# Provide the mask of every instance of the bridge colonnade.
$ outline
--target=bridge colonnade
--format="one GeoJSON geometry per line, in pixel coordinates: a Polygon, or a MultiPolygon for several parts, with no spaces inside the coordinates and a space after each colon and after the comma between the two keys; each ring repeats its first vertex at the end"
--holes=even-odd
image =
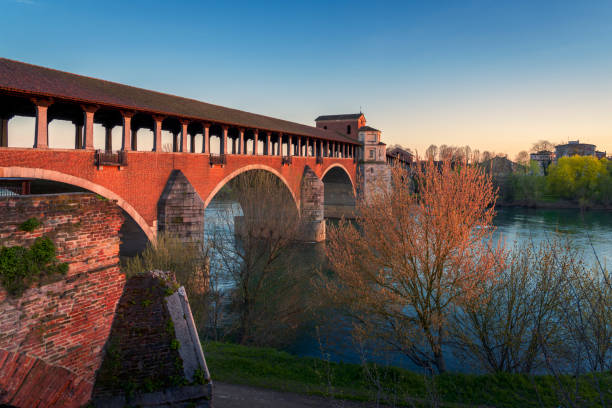
{"type": "MultiPolygon", "coordinates": [[[[221,155],[263,155],[289,157],[326,157],[356,159],[356,143],[334,141],[266,129],[241,127],[227,124],[181,117],[177,115],[168,115],[82,103],[72,103],[50,98],[1,95],[0,102],[0,147],[12,147],[10,142],[9,123],[16,116],[33,117],[35,121],[32,147],[38,149],[54,148],[58,138],[63,138],[63,148],[67,147],[65,141],[71,137],[66,134],[65,126],[55,134],[50,128],[53,121],[64,121],[72,124],[74,128],[72,148],[79,150],[95,150],[96,145],[105,152],[126,151],[138,151],[198,153],[221,155]],[[148,130],[151,136],[150,149],[144,150],[140,138],[141,130],[148,130]],[[217,148],[213,150],[211,142],[212,137],[218,139],[217,148]]],[[[17,139],[24,140],[29,139],[28,135],[20,131],[17,139]]]]}

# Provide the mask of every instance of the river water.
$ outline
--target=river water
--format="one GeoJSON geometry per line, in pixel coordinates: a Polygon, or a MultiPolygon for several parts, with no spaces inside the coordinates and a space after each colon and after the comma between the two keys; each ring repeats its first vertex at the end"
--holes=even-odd
{"type": "MultiPolygon", "coordinates": [[[[600,211],[592,211],[582,212],[578,210],[552,209],[500,208],[494,221],[496,228],[495,237],[504,239],[507,247],[511,248],[514,244],[531,240],[535,243],[558,236],[571,239],[574,246],[582,251],[584,259],[589,265],[599,261],[605,266],[612,264],[612,212],[600,211]]],[[[338,319],[319,328],[313,324],[305,328],[295,341],[286,348],[293,354],[323,358],[328,358],[332,361],[340,361],[360,364],[362,358],[412,369],[417,369],[407,358],[398,354],[387,354],[383,356],[377,356],[361,349],[352,342],[348,325],[338,324],[338,319]]],[[[300,245],[299,262],[311,263],[314,268],[325,264],[324,244],[300,245]]],[[[210,222],[232,204],[213,201],[206,211],[207,229],[220,228],[210,222]]],[[[450,354],[446,357],[448,369],[452,371],[465,372],[473,371],[450,354]]]]}

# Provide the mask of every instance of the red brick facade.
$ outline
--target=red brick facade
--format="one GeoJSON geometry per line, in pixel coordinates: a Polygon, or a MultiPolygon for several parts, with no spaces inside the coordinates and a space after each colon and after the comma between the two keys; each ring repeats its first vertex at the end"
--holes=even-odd
{"type": "Polygon", "coordinates": [[[110,331],[116,305],[122,293],[125,279],[118,266],[119,239],[118,232],[123,221],[120,209],[112,202],[89,194],[75,193],[73,194],[9,197],[0,198],[0,244],[4,246],[29,246],[34,239],[43,235],[49,237],[56,244],[58,260],[69,263],[69,272],[54,282],[30,288],[18,297],[11,296],[0,286],[0,405],[30,406],[77,407],[87,402],[91,394],[95,373],[101,364],[102,350],[110,331]],[[32,232],[19,231],[19,224],[32,217],[37,218],[43,224],[32,232]]]}
{"type": "Polygon", "coordinates": [[[307,164],[320,179],[332,167],[340,166],[348,173],[355,189],[356,165],[353,159],[333,158],[324,157],[320,165],[315,157],[305,157],[293,156],[291,165],[282,165],[280,156],[227,155],[226,165],[210,165],[209,154],[148,152],[127,152],[127,166],[120,169],[116,167],[105,167],[99,171],[94,164],[94,152],[82,150],[38,149],[0,148],[0,177],[25,177],[50,179],[80,186],[110,199],[117,200],[117,204],[129,213],[151,239],[156,235],[157,206],[159,199],[172,171],[176,169],[181,171],[196,190],[206,206],[226,182],[242,172],[253,169],[265,169],[279,176],[289,188],[296,204],[296,208],[300,209],[300,186],[307,164]]]}

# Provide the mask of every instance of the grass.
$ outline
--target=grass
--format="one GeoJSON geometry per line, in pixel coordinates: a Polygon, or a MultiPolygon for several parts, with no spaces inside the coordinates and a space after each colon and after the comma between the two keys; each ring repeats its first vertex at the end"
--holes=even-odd
{"type": "MultiPolygon", "coordinates": [[[[203,345],[206,358],[213,381],[217,381],[263,387],[283,391],[362,401],[371,401],[376,399],[376,388],[366,378],[364,366],[356,364],[336,363],[310,357],[298,357],[276,349],[249,347],[226,343],[210,342],[203,345]]],[[[428,406],[424,403],[433,392],[445,407],[483,406],[492,407],[553,407],[562,406],[557,395],[557,383],[555,378],[548,376],[530,376],[516,374],[474,375],[452,373],[436,376],[433,384],[423,375],[407,370],[394,367],[382,367],[371,365],[370,372],[376,372],[388,401],[397,401],[403,405],[410,399],[419,406],[428,406]],[[543,404],[538,403],[538,395],[543,404]]],[[[589,402],[588,406],[596,406],[599,397],[593,385],[592,377],[584,377],[578,382],[581,398],[589,402]]],[[[612,375],[608,374],[601,378],[605,389],[612,389],[612,375]]],[[[575,391],[575,383],[570,377],[562,379],[565,383],[564,389],[575,391]]]]}

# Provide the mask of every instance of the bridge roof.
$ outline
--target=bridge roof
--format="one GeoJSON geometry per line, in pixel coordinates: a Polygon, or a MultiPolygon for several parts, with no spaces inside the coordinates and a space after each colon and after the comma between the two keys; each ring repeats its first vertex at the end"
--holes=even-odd
{"type": "Polygon", "coordinates": [[[79,75],[7,59],[0,57],[0,89],[32,96],[39,96],[92,104],[108,106],[120,109],[139,111],[194,120],[212,122],[234,126],[284,133],[355,144],[356,141],[332,130],[322,129],[298,123],[203,102],[196,100],[144,89],[109,81],[79,75]]]}

